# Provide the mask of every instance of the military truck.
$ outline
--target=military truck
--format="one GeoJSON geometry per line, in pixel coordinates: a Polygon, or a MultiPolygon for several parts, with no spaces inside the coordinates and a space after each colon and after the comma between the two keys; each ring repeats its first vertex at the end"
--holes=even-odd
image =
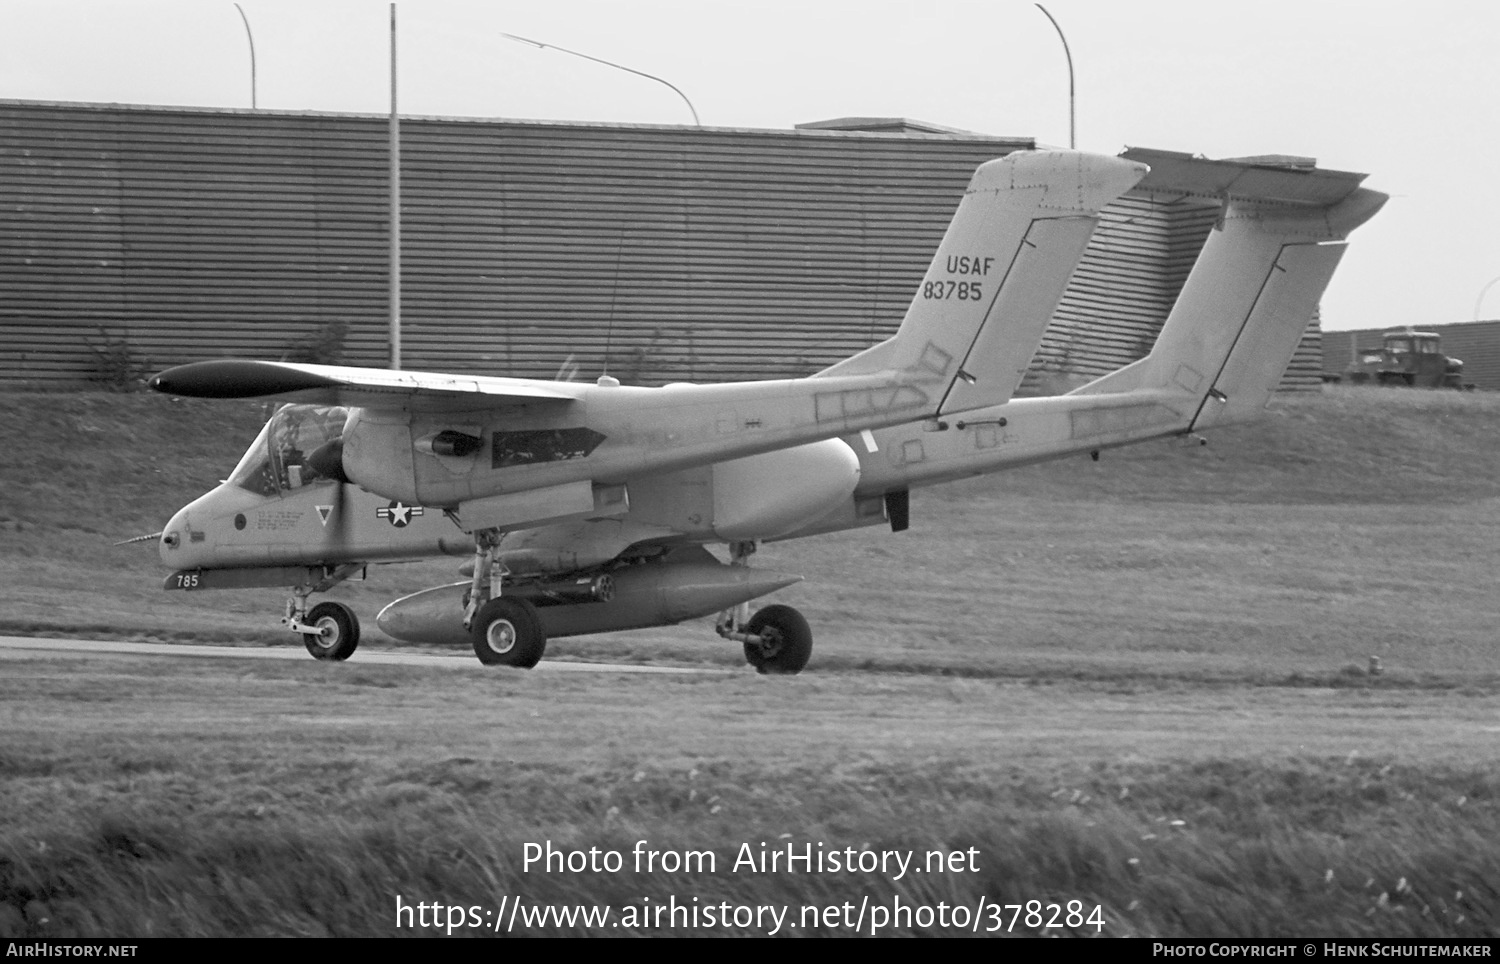
{"type": "Polygon", "coordinates": [[[1382,349],[1355,351],[1356,356],[1344,373],[1344,380],[1354,384],[1376,384],[1384,386],[1406,386],[1461,389],[1465,387],[1462,380],[1463,361],[1443,355],[1440,349],[1441,336],[1434,332],[1417,331],[1408,328],[1384,333],[1382,349]]]}

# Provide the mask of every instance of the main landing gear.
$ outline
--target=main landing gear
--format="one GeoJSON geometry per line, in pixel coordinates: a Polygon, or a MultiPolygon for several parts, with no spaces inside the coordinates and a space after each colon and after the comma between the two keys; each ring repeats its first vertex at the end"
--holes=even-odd
{"type": "MultiPolygon", "coordinates": [[[[722,611],[716,623],[716,630],[721,637],[743,643],[746,661],[761,674],[797,674],[808,664],[812,650],[812,633],[807,621],[798,610],[786,605],[775,604],[764,607],[751,616],[748,602],[722,611]]],[[[751,540],[730,543],[731,566],[744,566],[757,547],[751,540]]]]}
{"type": "Polygon", "coordinates": [[[305,647],[314,658],[321,660],[341,661],[349,658],[356,650],[360,637],[359,621],[352,609],[343,603],[328,601],[307,610],[307,599],[313,593],[326,591],[362,569],[362,565],[346,565],[325,571],[321,579],[294,587],[281,622],[289,630],[302,635],[305,647]]]}
{"type": "Polygon", "coordinates": [[[467,597],[464,624],[469,633],[475,654],[482,664],[531,668],[537,665],[545,653],[546,635],[534,606],[524,598],[502,595],[504,578],[508,573],[499,557],[499,547],[504,534],[495,530],[475,531],[476,553],[471,586],[467,597]]]}

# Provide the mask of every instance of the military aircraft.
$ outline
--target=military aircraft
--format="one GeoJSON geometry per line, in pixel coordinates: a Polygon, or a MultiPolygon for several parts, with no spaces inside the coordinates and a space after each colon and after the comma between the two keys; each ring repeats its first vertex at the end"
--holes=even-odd
{"type": "Polygon", "coordinates": [[[1343,237],[1377,211],[1386,196],[1357,188],[1332,205],[1260,205],[1229,202],[1148,357],[1060,397],[1011,399],[1104,206],[1146,174],[1141,163],[1071,152],[1017,153],[979,168],[896,336],[806,379],[631,389],[604,377],[591,385],[246,361],[201,362],[162,372],[151,385],[171,394],[221,398],[272,397],[287,400],[225,483],[178,512],[160,538],[170,589],[291,585],[284,622],[319,658],[344,659],[357,647],[359,626],[348,606],[325,602],[308,612],[306,599],[380,560],[474,552],[471,577],[396,600],[377,617],[382,630],[400,639],[469,643],[484,664],[535,666],[549,637],[669,624],[719,611],[718,633],[743,644],[747,661],[763,672],[799,672],[809,659],[813,637],[805,619],[789,606],[771,605],[750,616],[748,602],[799,578],[746,565],[758,543],[886,522],[896,531],[907,528],[911,487],[1243,420],[1263,409],[1344,249],[1343,237]],[[727,542],[731,561],[723,565],[703,546],[727,542]]]}

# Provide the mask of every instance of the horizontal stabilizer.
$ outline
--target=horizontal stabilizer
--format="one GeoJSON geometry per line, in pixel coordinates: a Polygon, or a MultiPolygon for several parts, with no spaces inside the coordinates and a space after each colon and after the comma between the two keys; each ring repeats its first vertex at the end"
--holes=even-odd
{"type": "Polygon", "coordinates": [[[1343,200],[1356,190],[1365,178],[1364,174],[1316,168],[1313,159],[1271,155],[1267,156],[1213,160],[1194,154],[1132,147],[1123,152],[1122,157],[1149,165],[1151,173],[1137,185],[1136,192],[1171,199],[1197,197],[1221,202],[1269,202],[1283,205],[1326,208],[1343,200]]]}
{"type": "Polygon", "coordinates": [[[415,409],[443,409],[468,406],[568,402],[576,400],[582,386],[520,379],[454,375],[251,360],[227,359],[193,363],[169,369],[150,379],[151,388],[172,395],[217,399],[270,398],[280,401],[375,407],[403,407],[415,409]]]}

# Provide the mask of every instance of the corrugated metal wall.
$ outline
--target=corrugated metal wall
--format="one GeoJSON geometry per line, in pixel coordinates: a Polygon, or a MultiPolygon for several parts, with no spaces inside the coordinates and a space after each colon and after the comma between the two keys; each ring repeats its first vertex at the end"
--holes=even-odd
{"type": "MultiPolygon", "coordinates": [[[[1463,382],[1473,384],[1478,390],[1500,391],[1500,320],[1465,323],[1415,326],[1418,330],[1435,332],[1441,336],[1442,352],[1464,361],[1463,382]]],[[[1340,374],[1348,367],[1358,352],[1382,348],[1384,332],[1394,329],[1359,329],[1361,330],[1323,332],[1323,339],[1326,349],[1323,359],[1324,371],[1330,375],[1340,374]]]]}
{"type": "MultiPolygon", "coordinates": [[[[588,377],[604,369],[639,383],[782,377],[813,371],[893,333],[975,165],[1031,143],[1014,139],[809,131],[760,131],[403,118],[403,361],[407,368],[550,377],[570,354],[588,377]]],[[[0,102],[0,385],[43,387],[218,356],[325,358],[330,345],[341,345],[343,363],[384,366],[387,334],[387,128],[381,117],[0,102]]],[[[1211,206],[1127,197],[1110,209],[1034,362],[1030,391],[1114,369],[1147,351],[1214,219],[1211,206]]],[[[1288,383],[1317,384],[1317,363],[1289,373],[1288,383]]]]}
{"type": "Polygon", "coordinates": [[[1106,373],[1148,353],[1218,215],[1218,205],[1184,201],[1165,204],[1153,198],[1128,195],[1109,206],[1049,326],[1032,367],[1035,373],[1073,375],[1057,388],[1106,373]]]}

